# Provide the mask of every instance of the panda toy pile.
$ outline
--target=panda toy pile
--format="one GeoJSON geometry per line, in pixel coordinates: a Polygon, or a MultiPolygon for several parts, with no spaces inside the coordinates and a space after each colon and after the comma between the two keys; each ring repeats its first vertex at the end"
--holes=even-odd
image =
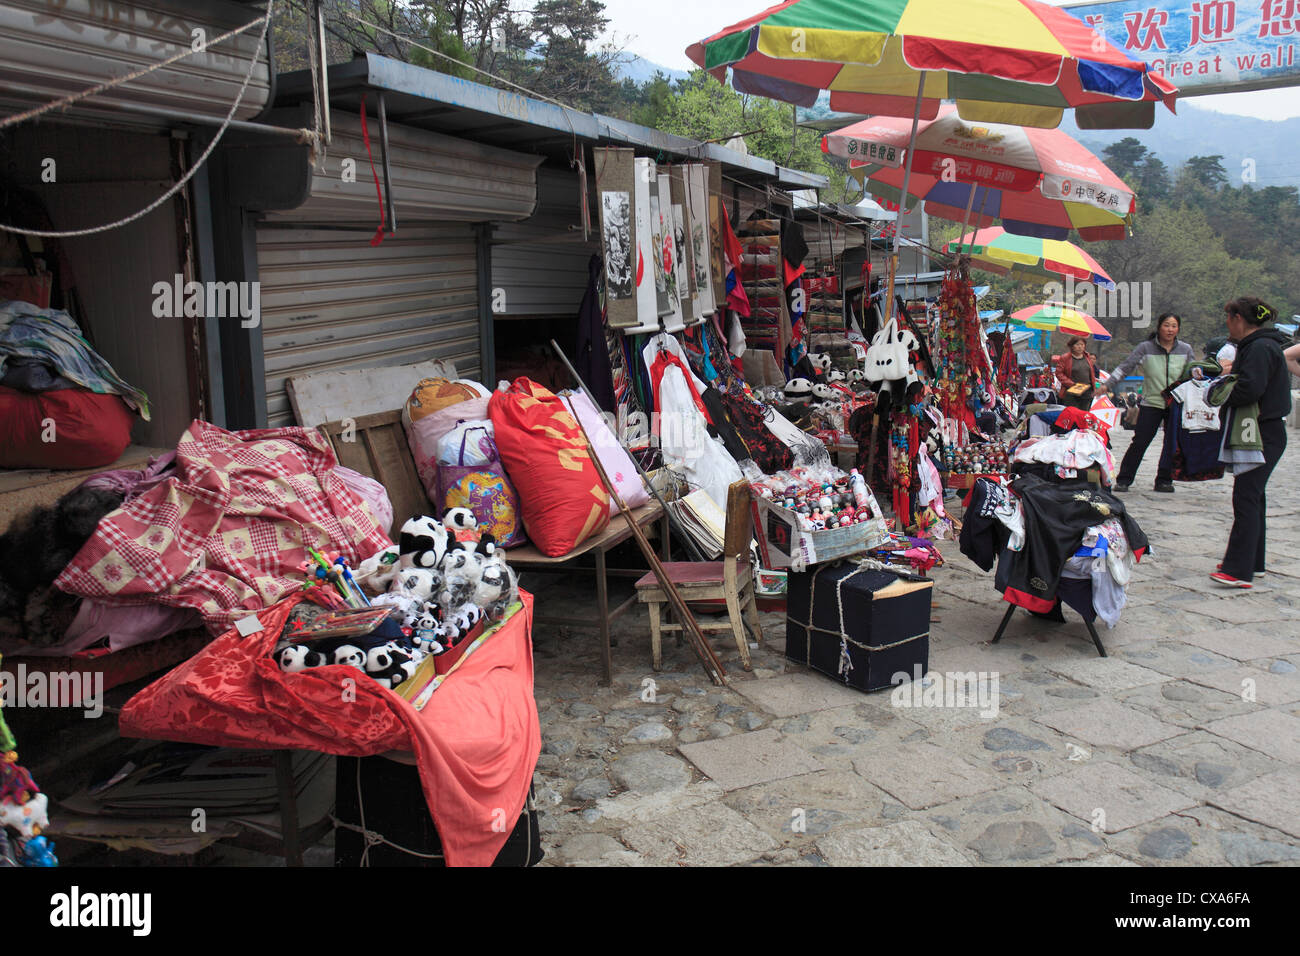
{"type": "Polygon", "coordinates": [[[517,576],[497,549],[490,535],[480,535],[473,514],[466,508],[449,509],[442,522],[427,516],[416,516],[403,524],[398,543],[370,557],[358,567],[357,581],[372,591],[386,590],[369,600],[372,606],[394,608],[387,621],[373,633],[364,637],[327,639],[305,644],[294,643],[291,633],[283,639],[272,654],[283,671],[294,672],[320,666],[340,664],[357,668],[387,688],[396,688],[410,677],[425,657],[441,655],[462,643],[486,619],[499,620],[518,596],[517,576]]]}

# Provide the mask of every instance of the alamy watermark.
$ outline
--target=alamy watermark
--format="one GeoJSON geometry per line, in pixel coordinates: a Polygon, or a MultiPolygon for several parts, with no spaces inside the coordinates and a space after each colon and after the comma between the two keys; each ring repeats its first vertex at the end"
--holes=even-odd
{"type": "Polygon", "coordinates": [[[891,676],[891,684],[895,685],[890,695],[891,705],[897,708],[978,708],[980,718],[991,719],[998,716],[1000,705],[1000,672],[934,672],[922,673],[921,665],[916,664],[912,673],[897,672],[891,676]]]}
{"type": "Polygon", "coordinates": [[[257,328],[261,322],[260,281],[245,282],[185,281],[182,274],[176,273],[171,281],[161,280],[152,285],[153,296],[152,313],[156,318],[239,318],[242,328],[257,328]]]}
{"type": "Polygon", "coordinates": [[[0,671],[0,708],[81,708],[87,718],[94,719],[103,715],[103,690],[104,676],[102,672],[52,671],[36,670],[29,672],[25,663],[18,663],[12,671],[0,671]]]}
{"type": "Polygon", "coordinates": [[[1107,289],[1090,282],[1078,282],[1072,277],[1067,277],[1064,283],[1054,281],[1043,284],[1044,302],[1063,302],[1097,318],[1126,319],[1131,320],[1134,328],[1144,328],[1150,325],[1152,318],[1152,287],[1149,281],[1117,282],[1113,289],[1107,289]]]}

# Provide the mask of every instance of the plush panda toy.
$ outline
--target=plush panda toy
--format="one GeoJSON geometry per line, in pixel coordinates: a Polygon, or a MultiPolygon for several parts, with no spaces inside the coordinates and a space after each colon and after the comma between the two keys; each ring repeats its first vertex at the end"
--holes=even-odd
{"type": "Polygon", "coordinates": [[[810,362],[814,368],[824,373],[830,369],[832,364],[832,356],[828,353],[809,353],[808,357],[810,362]]]}
{"type": "Polygon", "coordinates": [[[371,649],[367,655],[365,672],[382,686],[391,689],[403,683],[414,671],[416,666],[410,653],[402,649],[394,641],[371,649]]]}
{"type": "Polygon", "coordinates": [[[812,396],[820,401],[827,402],[833,402],[841,399],[841,394],[833,385],[819,383],[812,386],[812,396]]]}
{"type": "Polygon", "coordinates": [[[428,569],[435,569],[440,567],[454,539],[445,525],[428,516],[416,516],[406,521],[401,528],[398,546],[401,566],[428,569]]]}
{"type": "Polygon", "coordinates": [[[349,644],[334,647],[332,663],[354,667],[364,671],[366,666],[367,654],[362,648],[349,644]]]}
{"type": "Polygon", "coordinates": [[[787,382],[783,390],[785,398],[788,402],[807,402],[813,393],[813,384],[807,378],[794,378],[787,382]]]}
{"type": "Polygon", "coordinates": [[[477,527],[477,520],[470,509],[462,507],[456,507],[447,510],[443,517],[443,524],[456,541],[461,542],[472,538],[476,540],[478,536],[477,527]]]}
{"type": "Polygon", "coordinates": [[[839,369],[831,369],[827,374],[826,379],[828,383],[832,384],[845,382],[847,379],[846,373],[839,369]]]}
{"type": "Polygon", "coordinates": [[[293,673],[316,667],[323,666],[330,663],[322,654],[312,651],[305,645],[296,644],[282,648],[277,654],[276,658],[281,671],[293,673]]]}
{"type": "Polygon", "coordinates": [[[513,603],[517,596],[517,575],[502,559],[489,560],[484,566],[478,583],[471,598],[471,603],[487,610],[492,619],[498,619],[509,605],[513,603]]]}

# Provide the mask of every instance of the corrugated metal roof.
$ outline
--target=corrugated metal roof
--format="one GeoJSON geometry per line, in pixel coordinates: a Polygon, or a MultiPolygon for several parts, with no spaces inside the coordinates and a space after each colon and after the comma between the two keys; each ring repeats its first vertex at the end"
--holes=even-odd
{"type": "MultiPolygon", "coordinates": [[[[748,182],[770,182],[791,189],[826,187],[828,178],[792,169],[715,144],[707,144],[599,114],[585,113],[511,91],[498,89],[369,52],[349,62],[329,67],[330,101],[334,106],[357,113],[361,95],[368,91],[383,91],[388,121],[450,134],[515,150],[532,150],[561,157],[571,152],[574,140],[636,148],[641,154],[721,162],[730,176],[748,182]]],[[[311,77],[306,70],[277,76],[277,105],[288,105],[311,98],[311,77]]]]}

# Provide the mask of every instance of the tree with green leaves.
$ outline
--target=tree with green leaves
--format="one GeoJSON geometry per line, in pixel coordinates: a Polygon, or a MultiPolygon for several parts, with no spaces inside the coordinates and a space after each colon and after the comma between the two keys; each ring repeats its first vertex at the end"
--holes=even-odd
{"type": "Polygon", "coordinates": [[[1227,174],[1222,164],[1223,155],[1219,154],[1208,156],[1194,156],[1188,159],[1183,168],[1184,174],[1193,181],[1212,191],[1217,191],[1228,184],[1227,174]]]}

